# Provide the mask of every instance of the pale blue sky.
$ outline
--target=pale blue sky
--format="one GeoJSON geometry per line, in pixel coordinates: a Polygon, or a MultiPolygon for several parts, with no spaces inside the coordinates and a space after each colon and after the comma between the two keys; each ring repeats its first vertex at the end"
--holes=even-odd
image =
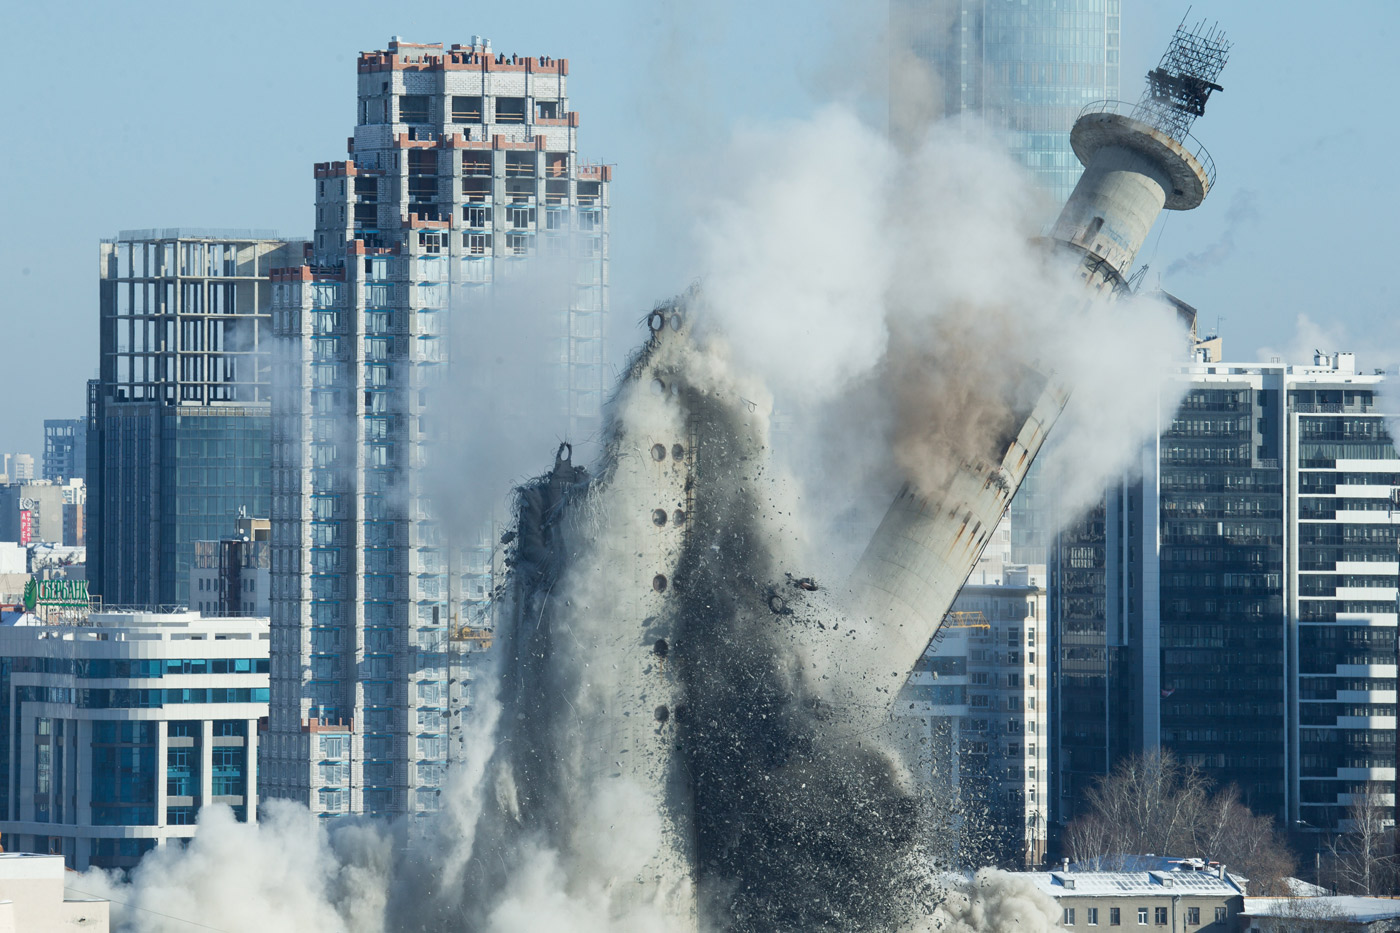
{"type": "MultiPolygon", "coordinates": [[[[623,333],[651,302],[687,285],[668,245],[685,219],[664,192],[677,165],[666,157],[689,141],[726,133],[736,123],[807,113],[836,95],[856,97],[877,113],[885,63],[877,57],[886,6],[875,0],[656,2],[260,2],[234,4],[143,2],[9,3],[0,16],[6,38],[3,203],[0,228],[0,334],[10,362],[0,413],[0,449],[41,453],[41,419],[79,416],[97,355],[97,242],[121,229],[175,226],[272,228],[299,235],[311,228],[312,162],[342,159],[355,116],[355,55],[398,34],[412,41],[466,42],[473,33],[488,36],[499,51],[567,57],[583,157],[618,165],[613,192],[614,331],[623,333]]],[[[1217,19],[1237,44],[1219,94],[1195,129],[1220,168],[1217,187],[1201,210],[1172,216],[1139,256],[1162,285],[1200,308],[1204,325],[1222,318],[1228,356],[1253,360],[1262,349],[1354,348],[1367,367],[1400,359],[1391,271],[1399,190],[1395,96],[1400,5],[1390,0],[1350,0],[1325,7],[1286,0],[1197,1],[1190,17],[1217,19]],[[1298,332],[1300,314],[1314,325],[1298,332]]],[[[1141,74],[1154,64],[1186,4],[1124,0],[1124,97],[1136,98],[1141,74]]]]}

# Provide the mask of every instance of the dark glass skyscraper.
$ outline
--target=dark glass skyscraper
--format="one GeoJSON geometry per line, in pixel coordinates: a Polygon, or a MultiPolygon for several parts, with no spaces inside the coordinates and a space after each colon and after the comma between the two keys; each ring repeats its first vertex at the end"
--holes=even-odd
{"type": "Polygon", "coordinates": [[[1124,753],[1168,749],[1222,786],[1235,784],[1248,806],[1287,825],[1336,830],[1353,796],[1372,783],[1392,793],[1396,748],[1397,512],[1400,466],[1378,399],[1383,376],[1356,372],[1352,353],[1319,354],[1311,365],[1193,363],[1181,373],[1186,395],[1137,469],[1105,494],[1103,528],[1071,526],[1057,541],[1060,649],[1055,704],[1062,747],[1059,773],[1064,817],[1082,792],[1096,750],[1105,769],[1124,753]],[[1080,562],[1090,571],[1082,602],[1076,600],[1080,562]],[[1098,643],[1077,645],[1081,628],[1098,643]],[[1092,668],[1093,678],[1076,675],[1080,662],[1092,668]]]}
{"type": "MultiPolygon", "coordinates": [[[[1255,812],[1282,815],[1285,796],[1285,693],[1287,621],[1283,604],[1284,541],[1284,474],[1280,459],[1279,389],[1276,380],[1241,374],[1241,378],[1194,379],[1177,413],[1160,438],[1156,509],[1160,524],[1155,535],[1132,536],[1130,625],[1139,633],[1135,680],[1143,689],[1138,744],[1150,747],[1159,733],[1161,745],[1223,784],[1235,783],[1255,812]],[[1158,539],[1156,573],[1149,547],[1158,539]],[[1158,593],[1140,591],[1157,579],[1158,593]]],[[[1152,497],[1149,490],[1147,522],[1152,523],[1152,497]]]]}

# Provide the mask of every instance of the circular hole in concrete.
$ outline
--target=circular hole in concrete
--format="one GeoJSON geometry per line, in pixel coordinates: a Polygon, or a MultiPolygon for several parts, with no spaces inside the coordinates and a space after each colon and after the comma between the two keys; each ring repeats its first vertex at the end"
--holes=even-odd
{"type": "Polygon", "coordinates": [[[652,581],[653,589],[659,593],[666,590],[668,583],[666,576],[661,574],[657,574],[652,581]]]}
{"type": "Polygon", "coordinates": [[[685,454],[685,448],[680,444],[674,444],[671,449],[672,457],[677,460],[683,459],[685,454]]]}
{"type": "Polygon", "coordinates": [[[652,448],[652,453],[653,459],[659,462],[664,460],[666,456],[666,449],[664,445],[657,443],[652,448]]]}
{"type": "Polygon", "coordinates": [[[669,318],[669,326],[673,332],[679,332],[683,323],[682,316],[679,312],[672,312],[669,318]]]}
{"type": "Polygon", "coordinates": [[[660,526],[664,526],[667,521],[667,515],[665,509],[655,509],[652,514],[652,519],[655,525],[660,526]]]}
{"type": "Polygon", "coordinates": [[[674,511],[672,520],[678,525],[684,523],[686,519],[686,513],[682,510],[678,509],[674,511]]]}
{"type": "Polygon", "coordinates": [[[665,705],[660,705],[655,708],[654,715],[656,722],[664,724],[669,720],[670,716],[669,708],[665,705]]]}
{"type": "Polygon", "coordinates": [[[659,659],[663,660],[667,657],[669,650],[668,642],[664,639],[658,639],[653,646],[653,652],[659,659]]]}

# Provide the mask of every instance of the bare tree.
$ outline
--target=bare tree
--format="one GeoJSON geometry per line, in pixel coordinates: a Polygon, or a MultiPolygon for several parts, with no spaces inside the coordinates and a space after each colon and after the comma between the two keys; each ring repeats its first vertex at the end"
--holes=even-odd
{"type": "Polygon", "coordinates": [[[1089,811],[1066,827],[1066,841],[1071,858],[1108,870],[1122,868],[1125,856],[1146,855],[1202,856],[1222,861],[1251,880],[1251,894],[1287,894],[1285,880],[1297,866],[1281,834],[1275,829],[1272,818],[1253,814],[1241,801],[1233,785],[1211,795],[1209,782],[1198,769],[1186,765],[1167,751],[1130,756],[1086,795],[1089,811]]]}
{"type": "Polygon", "coordinates": [[[1395,855],[1395,830],[1392,817],[1393,805],[1384,785],[1369,781],[1360,793],[1353,794],[1347,813],[1344,831],[1334,836],[1328,846],[1328,856],[1338,890],[1348,893],[1365,895],[1392,894],[1397,892],[1397,863],[1395,855]]]}
{"type": "Polygon", "coordinates": [[[1204,782],[1198,771],[1185,766],[1168,751],[1157,754],[1134,755],[1122,761],[1109,777],[1100,781],[1086,795],[1089,808],[1085,816],[1071,824],[1068,834],[1073,858],[1080,861],[1097,858],[1104,867],[1113,867],[1103,860],[1125,855],[1166,854],[1184,850],[1202,819],[1207,799],[1204,782]]]}

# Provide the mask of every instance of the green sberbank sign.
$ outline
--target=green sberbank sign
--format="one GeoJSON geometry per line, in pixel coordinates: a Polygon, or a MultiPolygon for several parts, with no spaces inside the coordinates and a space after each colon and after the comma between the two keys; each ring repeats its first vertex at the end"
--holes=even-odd
{"type": "Polygon", "coordinates": [[[90,604],[88,589],[88,581],[60,579],[50,580],[41,580],[31,577],[24,589],[24,604],[27,611],[33,612],[37,609],[51,608],[64,609],[87,609],[90,604]]]}

